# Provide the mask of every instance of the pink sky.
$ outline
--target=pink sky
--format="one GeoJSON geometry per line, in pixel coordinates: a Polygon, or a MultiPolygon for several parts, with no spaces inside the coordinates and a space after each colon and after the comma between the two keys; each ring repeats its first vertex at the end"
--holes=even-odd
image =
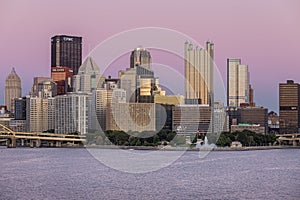
{"type": "MultiPolygon", "coordinates": [[[[4,91],[5,79],[13,66],[22,79],[23,95],[27,94],[30,90],[34,76],[50,76],[50,39],[53,35],[62,34],[83,36],[83,53],[84,57],[98,44],[107,38],[122,31],[135,28],[153,26],[173,29],[190,36],[203,45],[208,38],[215,43],[215,61],[220,70],[226,82],[226,58],[241,58],[243,63],[249,65],[251,76],[251,82],[255,91],[255,100],[258,105],[266,106],[271,110],[278,110],[278,83],[290,78],[300,83],[300,58],[299,54],[300,38],[300,0],[262,0],[252,1],[230,0],[209,0],[205,1],[197,0],[190,1],[174,0],[168,0],[160,1],[156,0],[146,1],[135,0],[127,1],[85,1],[77,0],[63,1],[53,0],[49,1],[31,0],[26,1],[2,0],[0,4],[0,73],[0,104],[4,104],[4,91]]],[[[178,67],[183,67],[183,63],[177,63],[178,67]]]]}

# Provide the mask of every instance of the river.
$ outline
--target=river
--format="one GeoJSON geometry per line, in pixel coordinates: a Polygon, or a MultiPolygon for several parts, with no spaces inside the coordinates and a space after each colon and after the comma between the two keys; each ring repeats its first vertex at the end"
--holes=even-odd
{"type": "MultiPolygon", "coordinates": [[[[18,148],[12,149],[0,148],[0,199],[104,199],[221,199],[300,199],[300,149],[282,149],[247,151],[229,151],[211,152],[205,157],[200,160],[198,152],[186,152],[173,163],[155,171],[144,173],[128,173],[111,168],[94,158],[89,151],[83,148],[18,148]]],[[[99,153],[117,151],[112,149],[99,150],[99,153]]],[[[143,155],[147,156],[147,151],[132,150],[143,155]]]]}

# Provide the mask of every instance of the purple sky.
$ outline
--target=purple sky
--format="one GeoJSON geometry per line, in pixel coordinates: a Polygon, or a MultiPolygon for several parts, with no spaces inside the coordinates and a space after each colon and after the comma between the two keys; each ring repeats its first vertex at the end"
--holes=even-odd
{"type": "MultiPolygon", "coordinates": [[[[203,45],[208,38],[215,43],[215,61],[226,81],[226,58],[241,58],[243,64],[248,64],[251,75],[251,82],[255,91],[255,100],[258,105],[266,106],[271,110],[278,111],[278,83],[290,78],[300,83],[300,58],[299,53],[300,37],[300,1],[296,0],[262,0],[252,1],[230,0],[209,0],[205,1],[197,0],[192,1],[172,0],[160,1],[156,0],[146,1],[135,0],[127,1],[82,1],[77,0],[63,1],[53,0],[49,1],[31,0],[25,1],[1,0],[0,5],[0,73],[0,104],[4,104],[4,91],[5,79],[13,66],[22,79],[23,95],[27,94],[31,88],[33,76],[50,76],[50,39],[53,35],[62,34],[83,36],[83,53],[84,57],[98,44],[107,38],[122,31],[135,28],[153,26],[173,29],[181,32],[193,38],[203,45]]],[[[183,63],[179,63],[177,67],[183,67],[183,63]]]]}

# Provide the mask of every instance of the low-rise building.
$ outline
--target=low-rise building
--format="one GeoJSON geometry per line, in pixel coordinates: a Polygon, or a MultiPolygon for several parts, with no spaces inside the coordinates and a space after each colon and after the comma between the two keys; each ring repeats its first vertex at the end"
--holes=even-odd
{"type": "Polygon", "coordinates": [[[174,106],[173,111],[173,123],[172,128],[173,126],[173,131],[175,131],[180,134],[190,134],[203,133],[207,133],[212,131],[212,111],[210,106],[205,104],[192,104],[188,105],[186,104],[184,105],[178,105],[174,106]]]}
{"type": "Polygon", "coordinates": [[[231,125],[231,131],[234,132],[238,131],[241,132],[244,130],[247,130],[262,134],[265,134],[265,127],[260,125],[261,124],[239,124],[237,125],[231,125]]]}

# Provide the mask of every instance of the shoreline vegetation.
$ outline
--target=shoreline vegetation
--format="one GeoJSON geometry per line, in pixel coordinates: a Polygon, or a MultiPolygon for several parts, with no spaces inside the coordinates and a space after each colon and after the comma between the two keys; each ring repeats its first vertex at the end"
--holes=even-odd
{"type": "Polygon", "coordinates": [[[178,134],[175,132],[167,130],[162,130],[157,133],[147,131],[141,132],[136,132],[130,131],[126,132],[122,131],[107,131],[103,132],[99,131],[95,131],[86,135],[87,142],[83,145],[87,148],[112,149],[148,150],[173,150],[196,151],[235,151],[256,150],[277,149],[296,148],[300,148],[300,146],[292,146],[287,143],[283,143],[281,144],[277,143],[275,134],[261,134],[246,130],[239,132],[223,132],[219,135],[215,134],[192,134],[187,137],[186,135],[178,134]],[[242,146],[235,146],[231,147],[232,142],[239,142],[242,146]],[[204,144],[205,136],[207,139],[209,144],[215,144],[206,146],[204,144]]]}

